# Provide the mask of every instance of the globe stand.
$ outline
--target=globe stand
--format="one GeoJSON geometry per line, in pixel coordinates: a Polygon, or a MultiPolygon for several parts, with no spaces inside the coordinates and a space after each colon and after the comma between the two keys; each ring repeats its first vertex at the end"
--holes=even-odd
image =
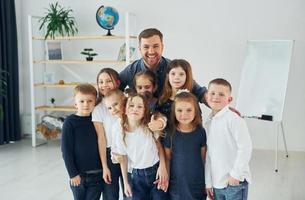
{"type": "Polygon", "coordinates": [[[106,35],[107,36],[113,36],[111,33],[110,29],[108,29],[108,31],[106,35]]]}

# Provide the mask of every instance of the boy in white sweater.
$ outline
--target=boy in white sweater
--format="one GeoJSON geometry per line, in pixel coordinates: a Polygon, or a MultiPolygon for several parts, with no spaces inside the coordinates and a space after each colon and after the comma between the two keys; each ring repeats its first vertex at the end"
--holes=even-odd
{"type": "Polygon", "coordinates": [[[212,111],[206,123],[207,139],[207,143],[206,174],[206,191],[209,198],[217,200],[246,200],[248,193],[248,185],[251,181],[251,176],[249,168],[249,162],[251,157],[252,147],[252,143],[245,121],[234,112],[229,109],[229,105],[232,100],[231,93],[231,86],[229,82],[223,79],[219,78],[211,81],[209,84],[207,96],[207,102],[212,111]]]}

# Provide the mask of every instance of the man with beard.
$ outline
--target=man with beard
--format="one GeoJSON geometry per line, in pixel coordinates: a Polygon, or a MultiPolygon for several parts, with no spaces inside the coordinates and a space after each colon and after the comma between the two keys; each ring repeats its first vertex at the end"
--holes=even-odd
{"type": "MultiPolygon", "coordinates": [[[[121,82],[120,89],[124,90],[127,85],[130,88],[135,90],[134,83],[133,79],[136,73],[146,69],[148,69],[152,71],[156,74],[158,87],[155,93],[155,96],[158,97],[161,95],[165,80],[167,71],[167,67],[170,60],[162,56],[164,46],[163,41],[163,34],[157,29],[153,28],[149,28],[144,30],[140,33],[138,38],[139,40],[139,50],[141,54],[142,58],[135,61],[129,65],[122,71],[120,73],[120,78],[121,82]]],[[[196,95],[201,102],[205,102],[203,98],[206,91],[207,91],[205,87],[200,87],[194,80],[192,93],[196,95]]]]}

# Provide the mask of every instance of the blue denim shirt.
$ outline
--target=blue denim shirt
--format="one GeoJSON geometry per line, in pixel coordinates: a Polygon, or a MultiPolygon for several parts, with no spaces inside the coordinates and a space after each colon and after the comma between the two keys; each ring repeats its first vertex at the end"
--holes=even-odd
{"type": "MultiPolygon", "coordinates": [[[[146,69],[148,69],[148,68],[145,64],[143,58],[140,59],[135,61],[129,65],[122,71],[119,73],[121,83],[120,85],[120,89],[124,90],[126,86],[130,86],[128,87],[135,90],[134,82],[133,84],[134,78],[136,73],[146,69]]],[[[155,71],[156,74],[158,87],[156,93],[157,97],[161,95],[164,85],[167,71],[167,67],[170,60],[166,58],[162,57],[160,62],[157,67],[155,71]]],[[[204,87],[202,87],[198,85],[194,80],[193,83],[193,87],[192,92],[198,99],[201,103],[204,93],[208,90],[204,87]]]]}

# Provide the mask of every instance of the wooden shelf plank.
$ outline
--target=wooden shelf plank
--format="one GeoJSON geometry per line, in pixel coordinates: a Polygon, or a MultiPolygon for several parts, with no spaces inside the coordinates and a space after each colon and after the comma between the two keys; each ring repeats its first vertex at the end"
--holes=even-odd
{"type": "Polygon", "coordinates": [[[36,110],[45,111],[59,111],[68,112],[72,112],[76,111],[76,108],[72,106],[53,106],[55,107],[47,106],[39,106],[35,107],[36,110]]]}
{"type": "Polygon", "coordinates": [[[107,60],[95,60],[91,61],[81,60],[34,60],[33,63],[36,64],[115,64],[122,65],[127,63],[125,61],[107,60]]]}
{"type": "MultiPolygon", "coordinates": [[[[73,88],[79,84],[81,83],[78,83],[74,82],[76,83],[72,83],[58,84],[59,83],[53,84],[37,83],[34,84],[34,87],[43,87],[48,88],[46,87],[53,88],[64,88],[71,87],[73,88]]],[[[96,83],[89,83],[92,84],[94,86],[96,86],[96,83]]]]}
{"type": "MultiPolygon", "coordinates": [[[[32,39],[34,40],[86,40],[90,39],[95,40],[100,40],[98,39],[107,40],[124,39],[125,39],[125,36],[113,36],[97,35],[94,35],[90,36],[70,36],[56,37],[53,39],[49,37],[46,39],[45,38],[44,36],[33,36],[32,39]]],[[[130,39],[137,39],[137,36],[129,36],[130,39]]]]}
{"type": "Polygon", "coordinates": [[[57,88],[61,88],[74,87],[80,83],[73,83],[57,84],[49,84],[41,83],[37,83],[33,85],[35,86],[33,87],[46,87],[57,88]]]}

